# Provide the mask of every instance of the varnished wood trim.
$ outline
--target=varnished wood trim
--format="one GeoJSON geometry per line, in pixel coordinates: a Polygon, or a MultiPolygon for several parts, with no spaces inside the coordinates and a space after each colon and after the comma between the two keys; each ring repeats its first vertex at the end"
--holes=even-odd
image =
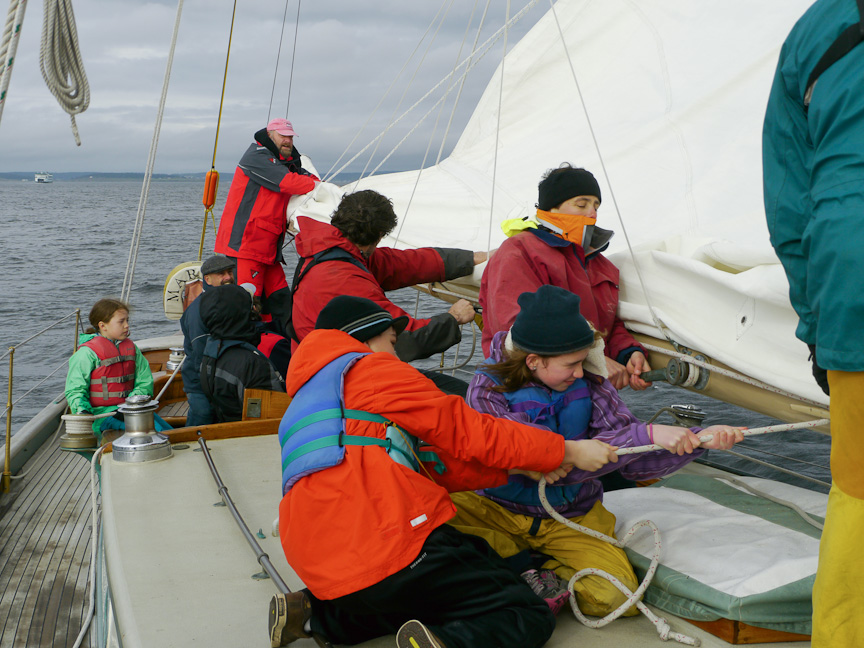
{"type": "Polygon", "coordinates": [[[738,621],[726,619],[721,619],[714,621],[698,621],[688,620],[688,622],[729,643],[735,645],[805,641],[810,641],[811,637],[803,634],[789,633],[777,630],[767,629],[754,626],[738,621]]]}

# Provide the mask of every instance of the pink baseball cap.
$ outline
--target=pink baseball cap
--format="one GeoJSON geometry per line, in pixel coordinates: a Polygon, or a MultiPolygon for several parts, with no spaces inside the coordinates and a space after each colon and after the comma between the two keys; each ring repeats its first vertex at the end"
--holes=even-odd
{"type": "Polygon", "coordinates": [[[270,121],[267,126],[267,131],[274,131],[283,136],[295,136],[296,134],[290,121],[281,118],[277,118],[270,121]]]}

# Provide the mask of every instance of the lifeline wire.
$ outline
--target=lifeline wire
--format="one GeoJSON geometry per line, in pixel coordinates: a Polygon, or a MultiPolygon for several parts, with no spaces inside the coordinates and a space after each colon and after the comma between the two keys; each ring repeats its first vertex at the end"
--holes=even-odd
{"type": "Polygon", "coordinates": [[[79,648],[88,632],[95,610],[95,585],[93,577],[97,560],[99,515],[97,477],[96,467],[100,460],[101,455],[108,446],[101,446],[94,454],[91,460],[91,468],[90,473],[91,483],[91,560],[88,572],[88,582],[90,586],[88,611],[85,616],[85,620],[72,648],[79,648]]]}

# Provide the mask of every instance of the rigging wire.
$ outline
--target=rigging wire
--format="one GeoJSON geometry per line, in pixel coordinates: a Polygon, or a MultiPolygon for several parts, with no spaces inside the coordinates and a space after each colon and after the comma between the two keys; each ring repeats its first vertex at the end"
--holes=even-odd
{"type": "MultiPolygon", "coordinates": [[[[441,159],[452,125],[461,97],[467,79],[467,75],[462,77],[459,90],[455,99],[450,115],[447,126],[444,133],[435,163],[437,166],[441,159]]],[[[477,46],[485,21],[491,1],[487,0],[482,17],[478,26],[472,47],[471,54],[468,58],[469,62],[477,50],[477,46]]],[[[475,0],[475,4],[469,22],[469,26],[473,20],[473,16],[477,6],[477,0],[475,0]]],[[[466,34],[463,38],[467,37],[468,27],[466,27],[466,34]]],[[[460,57],[461,55],[461,46],[460,48],[460,57]]]]}
{"type": "Polygon", "coordinates": [[[177,38],[184,0],[178,0],[178,5],[161,96],[144,179],[133,234],[121,295],[121,301],[129,303],[132,283],[141,238],[146,207],[155,160],[162,120],[164,112],[177,38]]]}
{"type": "Polygon", "coordinates": [[[573,63],[559,19],[555,10],[554,1],[550,0],[550,7],[568,63],[586,121],[599,161],[603,174],[609,188],[609,192],[613,206],[622,224],[622,232],[632,259],[636,273],[646,300],[647,307],[656,327],[665,338],[676,350],[680,350],[678,343],[672,339],[666,328],[662,323],[654,310],[646,284],[639,265],[636,261],[631,242],[626,228],[623,224],[623,220],[614,191],[597,138],[573,63]]]}
{"type": "MultiPolygon", "coordinates": [[[[443,0],[441,5],[432,22],[420,42],[424,40],[428,34],[433,24],[437,21],[438,25],[417,65],[402,94],[394,108],[389,120],[387,124],[393,124],[393,118],[397,113],[403,102],[431,48],[447,14],[452,6],[452,0],[449,6],[447,6],[446,0],[443,0]],[[446,5],[448,10],[443,10],[446,5]]],[[[371,152],[358,181],[363,178],[383,139],[379,138],[375,144],[375,148],[371,152]]],[[[381,165],[379,164],[370,175],[374,175],[381,165]]]]}
{"type": "MultiPolygon", "coordinates": [[[[340,167],[332,174],[328,173],[328,177],[336,176],[366,152],[368,148],[377,142],[402,120],[431,95],[442,85],[454,77],[459,69],[466,67],[462,77],[468,74],[491,49],[491,48],[503,35],[505,28],[517,24],[540,0],[532,0],[527,5],[510,19],[509,24],[502,27],[481,44],[480,49],[482,53],[476,61],[466,58],[453,70],[442,79],[395,120],[390,123],[383,131],[373,138],[357,153],[340,167]]],[[[396,145],[387,157],[389,158],[407,138],[434,109],[438,105],[437,101],[431,110],[424,115],[412,131],[396,145]]],[[[439,102],[446,99],[446,95],[439,102]]]]}
{"type": "Polygon", "coordinates": [[[70,117],[72,132],[77,146],[81,145],[75,116],[87,110],[90,100],[90,90],[79,48],[77,30],[71,0],[44,0],[44,10],[40,57],[40,69],[50,92],[54,95],[61,107],[70,117]]]}
{"type": "Polygon", "coordinates": [[[293,76],[296,57],[296,50],[298,38],[300,10],[302,0],[298,0],[297,13],[295,20],[295,32],[292,52],[291,67],[289,78],[288,97],[285,113],[287,119],[289,111],[291,94],[293,83],[293,76]]]}
{"type": "Polygon", "coordinates": [[[205,207],[205,211],[200,240],[197,260],[201,261],[203,257],[203,252],[206,233],[206,228],[209,216],[213,226],[215,236],[217,230],[213,208],[215,204],[215,195],[218,188],[219,175],[215,165],[224,100],[231,46],[233,39],[233,29],[236,16],[237,0],[234,0],[226,54],[219,108],[210,170],[207,175],[203,203],[205,207]]]}
{"type": "Polygon", "coordinates": [[[26,0],[11,0],[0,46],[0,66],[2,66],[2,73],[0,73],[0,119],[2,119],[2,114],[10,83],[12,71],[26,8],[26,0]]]}
{"type": "MultiPolygon", "coordinates": [[[[486,251],[491,250],[492,215],[494,214],[494,204],[497,173],[498,152],[502,109],[505,65],[509,30],[505,30],[504,42],[502,58],[500,66],[501,72],[499,87],[498,107],[496,123],[495,142],[493,161],[490,206],[490,216],[486,251]]],[[[510,11],[510,0],[507,3],[505,26],[508,24],[510,11]]]]}
{"type": "Polygon", "coordinates": [[[278,70],[281,57],[281,52],[284,35],[284,31],[287,20],[287,16],[289,0],[286,0],[285,5],[285,9],[283,13],[283,19],[279,42],[276,57],[276,63],[273,78],[270,101],[268,105],[267,122],[268,124],[270,122],[275,90],[278,74],[278,70]]]}
{"type": "Polygon", "coordinates": [[[389,86],[367,119],[339,157],[325,174],[324,181],[327,182],[331,181],[333,177],[339,173],[355,159],[359,154],[332,174],[334,168],[339,164],[365,129],[377,112],[407,67],[410,61],[418,51],[422,42],[431,29],[434,23],[434,19],[430,23],[425,32],[418,42],[413,52],[407,58],[389,86]]]}
{"type": "MultiPolygon", "coordinates": [[[[434,140],[441,114],[443,111],[445,104],[441,102],[438,115],[432,128],[422,160],[418,168],[414,184],[405,209],[401,219],[399,219],[399,225],[394,240],[394,245],[398,244],[402,229],[406,220],[424,169],[434,140]]],[[[453,4],[453,0],[451,1],[435,35],[429,45],[430,48],[435,39],[444,19],[451,9],[453,4]]],[[[467,37],[467,29],[457,55],[457,63],[461,55],[461,51],[464,44],[464,38],[467,37]]],[[[452,88],[452,86],[446,90],[445,96],[449,93],[452,88]]]]}

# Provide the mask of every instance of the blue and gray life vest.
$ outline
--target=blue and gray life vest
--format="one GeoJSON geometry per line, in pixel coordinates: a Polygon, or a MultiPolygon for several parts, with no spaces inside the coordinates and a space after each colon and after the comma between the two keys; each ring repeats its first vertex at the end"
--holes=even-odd
{"type": "MultiPolygon", "coordinates": [[[[565,392],[553,392],[538,386],[527,386],[512,392],[502,393],[508,402],[510,411],[528,414],[532,423],[546,427],[570,440],[586,438],[592,410],[592,406],[588,387],[584,379],[577,379],[565,392]]],[[[520,475],[511,475],[507,484],[499,487],[484,489],[483,493],[493,498],[530,506],[541,506],[536,481],[520,475]]],[[[547,485],[546,496],[554,509],[574,500],[582,485],[582,483],[562,485],[547,485]]],[[[481,372],[497,384],[501,384],[501,378],[480,368],[481,372]]]]}
{"type": "Polygon", "coordinates": [[[283,496],[302,477],[339,464],[343,461],[347,445],[382,447],[394,461],[415,471],[421,470],[418,460],[436,462],[435,470],[442,474],[445,469],[435,453],[422,450],[418,439],[391,421],[380,415],[359,410],[346,409],[344,405],[344,378],[355,362],[369,353],[352,352],[340,356],[323,367],[295,394],[280,424],[279,437],[281,447],[283,496]],[[346,419],[370,421],[386,426],[385,439],[345,434],[346,419]]]}

